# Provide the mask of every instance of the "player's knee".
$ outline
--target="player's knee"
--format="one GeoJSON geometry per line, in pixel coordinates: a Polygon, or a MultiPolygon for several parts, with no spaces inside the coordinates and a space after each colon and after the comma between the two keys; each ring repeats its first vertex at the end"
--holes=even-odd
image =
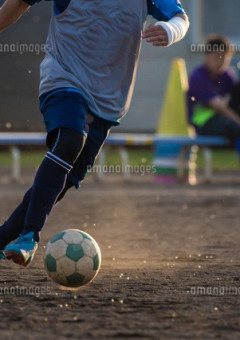
{"type": "Polygon", "coordinates": [[[77,131],[67,129],[62,132],[61,136],[53,148],[52,151],[55,155],[59,157],[66,162],[72,165],[74,164],[80,154],[85,142],[85,136],[81,133],[77,131]]]}

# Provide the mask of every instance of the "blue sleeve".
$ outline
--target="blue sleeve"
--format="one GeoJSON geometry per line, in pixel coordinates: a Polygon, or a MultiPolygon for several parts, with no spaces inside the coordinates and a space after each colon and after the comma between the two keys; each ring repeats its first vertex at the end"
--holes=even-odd
{"type": "Polygon", "coordinates": [[[148,14],[152,16],[157,20],[162,21],[167,21],[177,14],[185,14],[185,13],[179,0],[147,0],[148,6],[148,14]]]}

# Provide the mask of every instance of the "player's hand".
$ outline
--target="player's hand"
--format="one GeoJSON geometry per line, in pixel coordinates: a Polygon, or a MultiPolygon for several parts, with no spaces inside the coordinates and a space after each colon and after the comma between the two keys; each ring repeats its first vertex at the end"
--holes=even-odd
{"type": "Polygon", "coordinates": [[[149,26],[149,27],[145,29],[142,35],[142,38],[146,40],[147,43],[152,43],[153,46],[167,46],[168,44],[168,36],[166,30],[162,27],[158,25],[157,27],[154,23],[149,26]]]}

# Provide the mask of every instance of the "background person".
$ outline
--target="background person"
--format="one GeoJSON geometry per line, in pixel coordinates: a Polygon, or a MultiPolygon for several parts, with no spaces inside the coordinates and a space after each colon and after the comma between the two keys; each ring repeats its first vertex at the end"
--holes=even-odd
{"type": "Polygon", "coordinates": [[[203,64],[197,67],[190,76],[189,83],[189,89],[187,97],[189,119],[191,124],[195,127],[197,134],[201,135],[222,136],[227,138],[235,144],[240,156],[240,147],[239,143],[240,131],[240,117],[233,107],[237,106],[230,106],[228,100],[231,93],[235,90],[236,80],[233,72],[229,67],[233,53],[230,41],[224,36],[214,34],[207,37],[205,48],[205,56],[203,64]]]}

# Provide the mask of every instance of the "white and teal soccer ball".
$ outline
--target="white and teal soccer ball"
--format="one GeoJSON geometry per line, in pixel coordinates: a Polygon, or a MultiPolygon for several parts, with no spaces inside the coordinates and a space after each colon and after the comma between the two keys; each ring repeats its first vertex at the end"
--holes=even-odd
{"type": "Polygon", "coordinates": [[[45,268],[50,278],[60,285],[68,287],[77,288],[93,280],[100,268],[101,262],[101,254],[100,249],[96,241],[87,233],[76,229],[69,229],[61,232],[52,237],[47,244],[44,259],[45,268]]]}

